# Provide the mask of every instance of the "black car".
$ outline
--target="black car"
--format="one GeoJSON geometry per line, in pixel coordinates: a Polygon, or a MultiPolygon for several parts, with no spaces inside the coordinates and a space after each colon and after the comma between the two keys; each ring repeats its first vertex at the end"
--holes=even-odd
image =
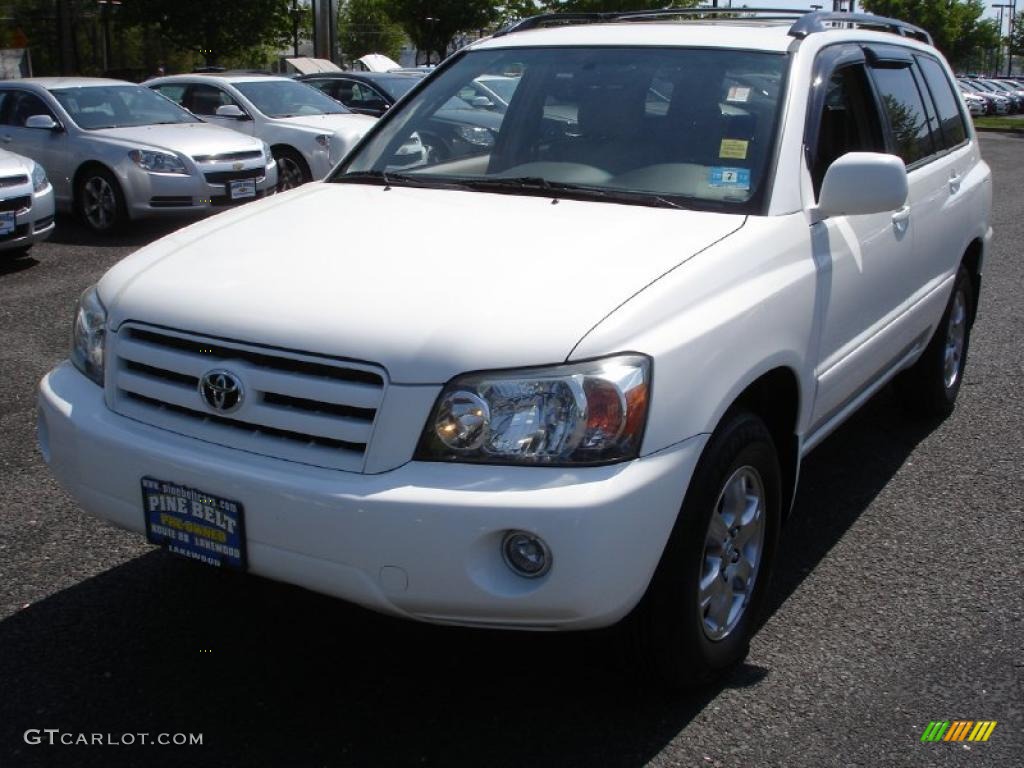
{"type": "MultiPolygon", "coordinates": [[[[468,101],[459,95],[451,97],[429,122],[429,131],[420,131],[420,138],[426,151],[429,164],[479,155],[489,151],[493,145],[503,118],[503,105],[496,99],[483,98],[481,94],[473,93],[468,101]]],[[[428,73],[385,73],[340,72],[305,75],[298,79],[321,90],[354,112],[380,117],[400,98],[410,91],[428,73]]]]}

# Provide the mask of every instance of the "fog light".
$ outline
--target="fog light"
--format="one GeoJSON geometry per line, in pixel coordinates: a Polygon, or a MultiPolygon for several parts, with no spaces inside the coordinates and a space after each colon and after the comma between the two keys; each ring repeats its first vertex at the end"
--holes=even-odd
{"type": "Polygon", "coordinates": [[[537,578],[547,573],[551,566],[552,559],[550,551],[542,539],[532,534],[520,531],[510,531],[505,535],[502,545],[502,552],[505,562],[517,575],[528,578],[537,578]]]}

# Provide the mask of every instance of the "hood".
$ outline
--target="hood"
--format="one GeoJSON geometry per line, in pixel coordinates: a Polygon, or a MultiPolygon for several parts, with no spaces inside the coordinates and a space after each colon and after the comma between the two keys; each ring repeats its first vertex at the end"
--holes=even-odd
{"type": "Polygon", "coordinates": [[[353,113],[338,114],[310,115],[276,119],[282,124],[307,128],[322,133],[326,132],[337,133],[347,137],[355,135],[362,136],[376,123],[377,118],[371,116],[353,113]]]}
{"type": "Polygon", "coordinates": [[[0,149],[0,177],[4,176],[26,174],[31,174],[34,163],[31,159],[2,149],[0,149]]]}
{"type": "Polygon", "coordinates": [[[167,125],[152,125],[132,127],[102,129],[88,132],[92,136],[138,145],[173,151],[192,157],[199,155],[220,154],[234,152],[249,151],[262,148],[262,143],[254,138],[233,130],[205,123],[183,123],[167,125]]]}
{"type": "Polygon", "coordinates": [[[132,320],[229,339],[381,364],[395,383],[440,384],[465,371],[560,363],[591,328],[650,282],[744,225],[744,216],[565,200],[556,205],[548,198],[444,190],[315,183],[215,217],[172,234],[121,262],[104,277],[99,288],[113,327],[132,320]]]}

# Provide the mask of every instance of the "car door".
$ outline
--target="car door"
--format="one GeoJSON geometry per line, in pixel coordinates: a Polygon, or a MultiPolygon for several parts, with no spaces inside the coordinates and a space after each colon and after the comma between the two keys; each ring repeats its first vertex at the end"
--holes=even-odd
{"type": "Polygon", "coordinates": [[[36,94],[26,90],[14,88],[0,91],[0,146],[30,158],[42,165],[54,187],[55,197],[62,201],[69,201],[72,196],[71,186],[75,159],[70,151],[68,134],[63,126],[53,130],[24,127],[28,118],[35,115],[47,115],[60,125],[61,121],[54,111],[36,94]]]}
{"type": "MultiPolygon", "coordinates": [[[[912,282],[906,271],[913,254],[914,229],[910,207],[876,214],[831,217],[813,225],[811,234],[818,275],[816,397],[813,411],[811,433],[839,414],[901,358],[901,343],[889,330],[905,301],[912,282]]],[[[856,46],[827,49],[817,65],[821,86],[814,90],[808,114],[806,142],[814,198],[819,194],[827,169],[836,159],[849,152],[887,152],[885,125],[863,52],[856,46]]]]}

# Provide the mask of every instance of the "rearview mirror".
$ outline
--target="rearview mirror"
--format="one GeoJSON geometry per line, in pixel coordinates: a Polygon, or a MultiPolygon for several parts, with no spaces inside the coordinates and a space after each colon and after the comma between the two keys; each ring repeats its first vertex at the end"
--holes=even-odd
{"type": "Polygon", "coordinates": [[[871,214],[898,210],[906,203],[908,192],[908,181],[904,162],[897,155],[863,152],[846,153],[833,162],[827,170],[821,189],[817,207],[811,210],[815,222],[834,216],[871,214]]]}
{"type": "Polygon", "coordinates": [[[28,117],[25,122],[25,128],[48,130],[59,130],[60,126],[51,115],[44,114],[39,114],[28,117]]]}
{"type": "Polygon", "coordinates": [[[216,116],[221,117],[239,119],[246,119],[247,115],[239,106],[232,104],[218,106],[215,112],[216,116]]]}

